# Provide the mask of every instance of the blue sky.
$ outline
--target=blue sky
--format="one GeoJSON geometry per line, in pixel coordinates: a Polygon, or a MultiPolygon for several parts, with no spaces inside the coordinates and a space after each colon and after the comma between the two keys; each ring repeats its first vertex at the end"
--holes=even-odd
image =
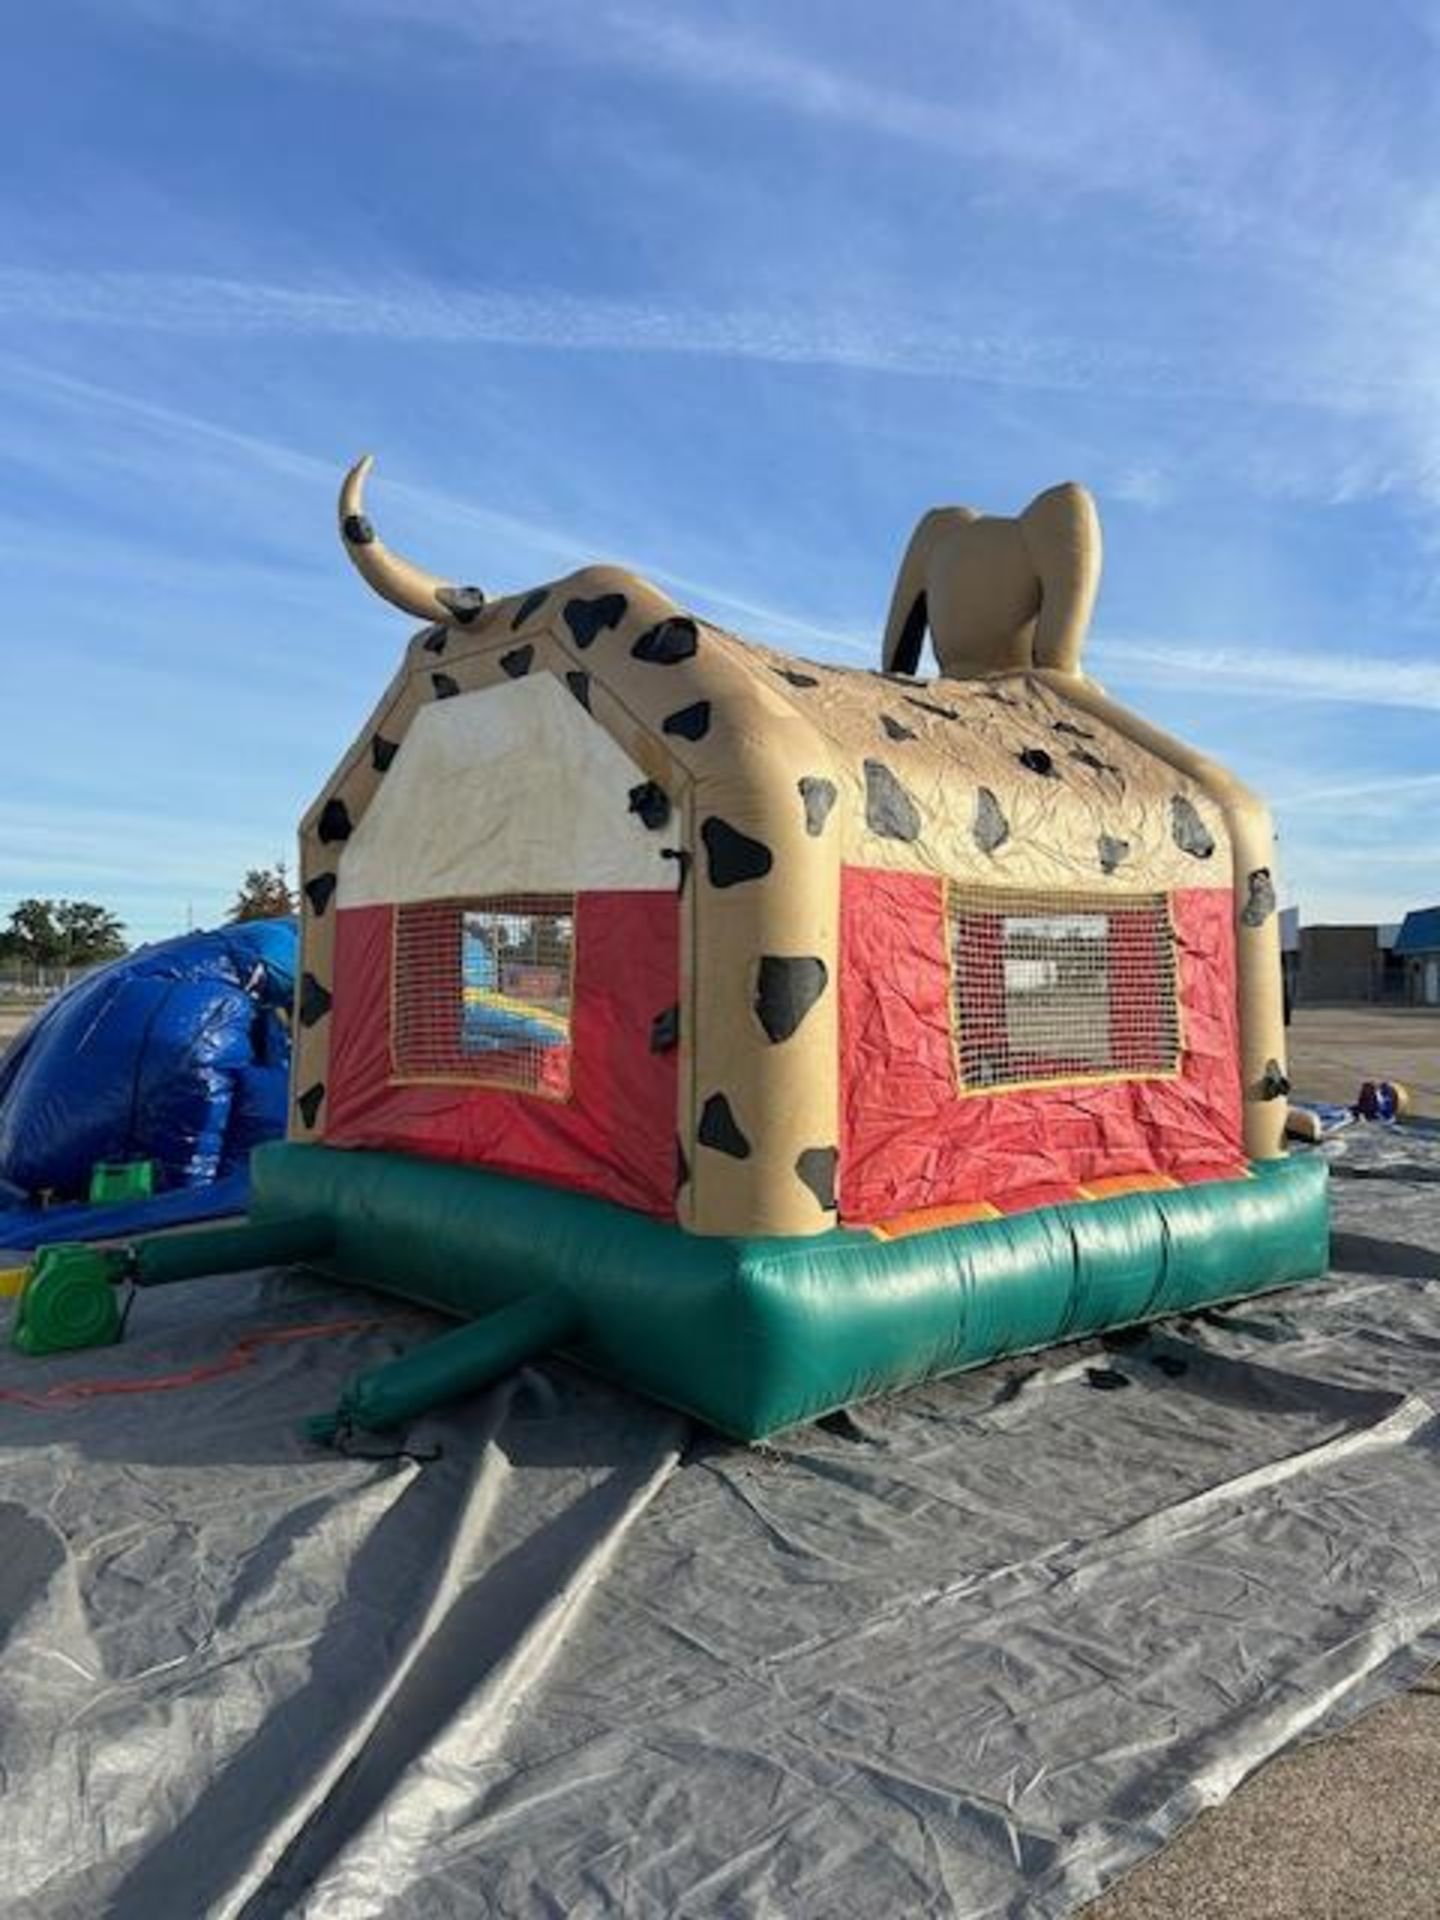
{"type": "Polygon", "coordinates": [[[1080,0],[555,3],[539,0],[54,0],[13,13],[0,75],[0,765],[0,915],[25,892],[82,894],[114,904],[139,938],[219,916],[244,868],[290,852],[294,821],[369,710],[408,632],[351,574],[332,533],[335,485],[356,452],[380,456],[370,506],[387,539],[432,569],[508,592],[598,557],[634,564],[711,618],[815,656],[873,665],[896,560],[919,511],[955,499],[1006,513],[1065,476],[1094,488],[1106,533],[1106,574],[1087,664],[1105,685],[1255,780],[1276,805],[1285,887],[1309,920],[1390,918],[1440,897],[1440,16],[1432,0],[1307,0],[1306,6],[1080,0]]]}

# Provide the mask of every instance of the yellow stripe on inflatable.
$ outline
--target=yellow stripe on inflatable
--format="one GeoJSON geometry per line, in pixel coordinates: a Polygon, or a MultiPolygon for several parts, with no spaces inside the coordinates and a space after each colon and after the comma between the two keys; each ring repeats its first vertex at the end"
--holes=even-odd
{"type": "Polygon", "coordinates": [[[28,1265],[16,1268],[0,1269],[0,1298],[16,1298],[23,1290],[30,1270],[28,1265]]]}
{"type": "Polygon", "coordinates": [[[568,1019],[540,1006],[487,989],[466,986],[464,992],[465,1006],[491,1009],[532,1020],[563,1036],[568,1030],[568,1019]]]}

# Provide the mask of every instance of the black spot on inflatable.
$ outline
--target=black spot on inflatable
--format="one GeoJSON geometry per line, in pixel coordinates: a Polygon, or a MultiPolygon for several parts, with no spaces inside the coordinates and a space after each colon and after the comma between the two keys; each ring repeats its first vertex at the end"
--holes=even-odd
{"type": "Polygon", "coordinates": [[[373,526],[367,518],[360,514],[350,514],[345,517],[342,523],[342,532],[345,539],[349,544],[361,546],[373,543],[375,536],[373,526]]]}
{"type": "Polygon", "coordinates": [[[314,1127],[319,1111],[324,1099],[325,1089],[323,1083],[316,1082],[297,1097],[297,1108],[307,1130],[314,1127]]]}
{"type": "Polygon", "coordinates": [[[1097,737],[1091,732],[1070,721],[1061,719],[1053,722],[1053,731],[1084,740],[1093,740],[1097,737]]]}
{"type": "Polygon", "coordinates": [[[310,1028],[329,1013],[332,1005],[332,995],[307,969],[302,977],[299,1001],[299,1016],[302,1026],[310,1028]]]}
{"type": "Polygon", "coordinates": [[[682,1144],[677,1136],[675,1144],[676,1158],[676,1192],[687,1183],[690,1177],[690,1169],[682,1144]]]}
{"type": "Polygon", "coordinates": [[[977,792],[972,828],[973,839],[983,852],[994,853],[1009,837],[1008,821],[995,794],[989,788],[981,787],[977,792]]]}
{"type": "Polygon", "coordinates": [[[694,656],[697,650],[698,636],[695,622],[687,617],[677,616],[665,620],[648,630],[635,641],[631,649],[632,657],[644,663],[666,665],[679,663],[694,656]]]}
{"type": "Polygon", "coordinates": [[[742,833],[717,816],[710,816],[702,824],[701,835],[708,861],[708,874],[711,884],[717,888],[724,888],[758,879],[769,873],[773,865],[773,854],[763,843],[742,833]]]}
{"type": "Polygon", "coordinates": [[[662,731],[666,734],[680,737],[692,741],[698,741],[706,735],[711,725],[711,705],[709,701],[702,700],[680,709],[666,717],[662,724],[662,731]]]}
{"type": "Polygon", "coordinates": [[[452,698],[459,694],[459,686],[453,677],[442,672],[435,672],[430,675],[436,699],[452,698]]]}
{"type": "Polygon", "coordinates": [[[1274,1058],[1267,1060],[1265,1069],[1257,1088],[1259,1099],[1268,1102],[1288,1095],[1291,1089],[1291,1081],[1274,1058]]]}
{"type": "Polygon", "coordinates": [[[1276,896],[1270,869],[1261,868],[1249,873],[1247,885],[1247,900],[1241,915],[1241,923],[1247,927],[1259,927],[1276,909],[1276,896]]]}
{"type": "Polygon", "coordinates": [[[887,766],[873,760],[865,760],[864,765],[866,784],[866,819],[869,830],[879,836],[908,842],[918,839],[921,831],[921,817],[914,800],[887,766]]]}
{"type": "Polygon", "coordinates": [[[333,798],[327,801],[321,813],[317,826],[318,837],[322,844],[331,844],[347,840],[352,830],[352,825],[347,808],[343,800],[333,798]]]}
{"type": "Polygon", "coordinates": [[[813,1195],[822,1210],[833,1211],[837,1204],[835,1188],[838,1156],[836,1147],[831,1146],[804,1149],[796,1160],[795,1169],[798,1177],[813,1195]]]}
{"type": "Polygon", "coordinates": [[[891,740],[897,742],[912,741],[917,738],[915,731],[887,714],[881,716],[881,723],[886,736],[891,740]]]}
{"type": "Polygon", "coordinates": [[[628,607],[627,597],[616,592],[588,600],[579,598],[571,599],[564,608],[564,618],[576,645],[582,649],[588,648],[602,631],[615,628],[624,617],[628,607]]]}
{"type": "Polygon", "coordinates": [[[1057,777],[1052,757],[1046,750],[1027,746],[1017,756],[1020,764],[1033,773],[1045,777],[1057,777]]]}
{"type": "Polygon", "coordinates": [[[647,829],[658,830],[667,825],[671,812],[671,804],[665,791],[655,781],[648,781],[630,789],[628,796],[629,811],[637,815],[647,829]]]}
{"type": "Polygon", "coordinates": [[[500,664],[504,672],[511,678],[519,678],[528,674],[534,659],[534,646],[527,643],[500,655],[500,664]]]}
{"type": "Polygon", "coordinates": [[[1118,768],[1084,748],[1072,748],[1069,755],[1072,760],[1092,771],[1099,773],[1119,774],[1118,768]]]}
{"type": "Polygon", "coordinates": [[[321,873],[305,884],[304,892],[316,917],[322,917],[336,889],[337,879],[333,873],[321,873]]]}
{"type": "Polygon", "coordinates": [[[797,689],[808,690],[819,686],[820,682],[818,676],[787,668],[777,667],[773,670],[789,684],[797,689]]]}
{"type": "Polygon", "coordinates": [[[777,1044],[791,1037],[823,994],[828,983],[828,971],[823,960],[816,956],[788,956],[764,955],[760,960],[754,1004],[755,1013],[769,1040],[777,1044]]]}
{"type": "Polygon", "coordinates": [[[442,624],[431,629],[422,642],[423,649],[439,656],[445,652],[449,636],[449,629],[442,624]]]}
{"type": "Polygon", "coordinates": [[[1130,843],[1126,840],[1102,833],[1098,839],[1097,846],[1099,863],[1103,871],[1108,874],[1115,872],[1129,856],[1131,849],[1130,843]]]}
{"type": "Polygon", "coordinates": [[[1198,859],[1210,859],[1215,849],[1215,842],[1192,802],[1184,795],[1174,795],[1171,801],[1171,830],[1174,841],[1186,853],[1198,859]]]}
{"type": "Polygon", "coordinates": [[[536,613],[549,597],[549,588],[539,588],[528,593],[520,603],[512,619],[511,626],[512,632],[517,630],[536,613]]]}
{"type": "Polygon", "coordinates": [[[388,739],[377,733],[372,736],[371,747],[373,769],[382,774],[386,772],[392,764],[399,749],[399,743],[388,739]]]}
{"type": "Polygon", "coordinates": [[[833,782],[820,776],[804,776],[797,782],[805,810],[807,834],[817,838],[822,832],[837,798],[837,790],[833,782]]]}
{"type": "Polygon", "coordinates": [[[581,670],[573,670],[566,673],[566,683],[572,694],[586,710],[590,711],[590,693],[591,677],[588,672],[581,670]]]}
{"type": "Polygon", "coordinates": [[[436,590],[435,597],[460,625],[470,625],[486,608],[486,597],[482,589],[467,585],[455,587],[442,587],[436,590]]]}
{"type": "Polygon", "coordinates": [[[679,1004],[668,1007],[655,1017],[651,1026],[649,1044],[651,1053],[663,1053],[673,1050],[678,1043],[679,1033],[679,1004]]]}
{"type": "Polygon", "coordinates": [[[737,1123],[727,1098],[722,1092],[710,1096],[704,1103],[696,1136],[701,1144],[734,1158],[743,1160],[750,1156],[752,1146],[737,1123]]]}
{"type": "Polygon", "coordinates": [[[906,694],[905,698],[907,703],[920,710],[949,721],[958,721],[961,716],[958,710],[918,696],[906,694]]]}
{"type": "Polygon", "coordinates": [[[662,848],[660,858],[676,862],[678,868],[677,897],[683,895],[692,865],[692,855],[688,849],[672,848],[662,848]]]}

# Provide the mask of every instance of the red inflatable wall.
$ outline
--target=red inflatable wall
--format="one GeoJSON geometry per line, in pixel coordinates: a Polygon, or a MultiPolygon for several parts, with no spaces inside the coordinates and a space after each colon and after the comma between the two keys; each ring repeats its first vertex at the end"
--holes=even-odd
{"type": "MultiPolygon", "coordinates": [[[[951,985],[943,882],[929,876],[847,868],[842,880],[840,1215],[851,1224],[870,1224],[912,1211],[986,1201],[1007,1212],[1073,1197],[1086,1182],[1122,1175],[1169,1175],[1182,1182],[1233,1175],[1244,1162],[1239,1076],[1232,895],[1229,889],[1183,889],[1171,897],[1183,1042],[1177,1077],[1106,1081],[958,1096],[951,1018],[951,985]]],[[[1125,1044],[1145,1046],[1146,1010],[1126,1014],[1125,1044]]]]}
{"type": "MultiPolygon", "coordinates": [[[[650,1214],[674,1218],[677,1073],[674,1047],[652,1047],[652,1024],[678,1001],[678,900],[673,892],[579,893],[575,901],[574,976],[566,1098],[451,1080],[428,1084],[397,1079],[390,1043],[395,909],[385,906],[342,909],[337,917],[332,1052],[325,1144],[391,1150],[475,1163],[592,1193],[650,1214]]],[[[461,991],[456,945],[453,993],[461,991]]]]}

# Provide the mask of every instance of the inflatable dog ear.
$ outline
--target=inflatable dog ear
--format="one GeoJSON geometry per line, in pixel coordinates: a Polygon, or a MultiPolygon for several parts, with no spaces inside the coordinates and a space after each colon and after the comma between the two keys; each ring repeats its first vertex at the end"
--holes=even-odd
{"type": "Polygon", "coordinates": [[[1093,499],[1083,487],[1068,481],[1043,492],[1015,519],[981,515],[966,507],[937,508],[924,515],[912,535],[900,568],[885,631],[883,662],[886,671],[915,673],[927,626],[942,676],[967,678],[1043,667],[1077,675],[1101,571],[1101,535],[1093,499]]]}

